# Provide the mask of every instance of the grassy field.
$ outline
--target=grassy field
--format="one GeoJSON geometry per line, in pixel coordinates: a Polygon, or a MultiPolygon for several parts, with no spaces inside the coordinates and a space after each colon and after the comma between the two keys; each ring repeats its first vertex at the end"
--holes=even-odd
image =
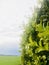
{"type": "Polygon", "coordinates": [[[20,56],[0,56],[0,65],[20,65],[21,61],[20,63],[20,56]]]}

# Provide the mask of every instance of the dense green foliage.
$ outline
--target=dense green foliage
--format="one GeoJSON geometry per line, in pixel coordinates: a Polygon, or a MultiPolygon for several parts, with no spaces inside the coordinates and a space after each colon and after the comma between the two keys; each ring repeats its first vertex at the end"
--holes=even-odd
{"type": "Polygon", "coordinates": [[[41,7],[37,12],[35,16],[35,17],[32,18],[30,22],[26,27],[24,33],[22,37],[22,64],[25,65],[49,65],[49,0],[43,0],[42,6],[41,7]],[[34,25],[33,23],[34,21],[34,25]]]}
{"type": "Polygon", "coordinates": [[[0,65],[21,65],[20,58],[20,56],[0,56],[0,65]]]}

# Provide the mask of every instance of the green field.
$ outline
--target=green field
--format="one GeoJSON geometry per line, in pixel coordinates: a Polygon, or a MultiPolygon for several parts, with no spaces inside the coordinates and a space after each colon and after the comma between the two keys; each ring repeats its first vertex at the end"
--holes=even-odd
{"type": "Polygon", "coordinates": [[[20,56],[0,56],[0,65],[21,65],[20,62],[21,64],[20,60],[20,56]]]}

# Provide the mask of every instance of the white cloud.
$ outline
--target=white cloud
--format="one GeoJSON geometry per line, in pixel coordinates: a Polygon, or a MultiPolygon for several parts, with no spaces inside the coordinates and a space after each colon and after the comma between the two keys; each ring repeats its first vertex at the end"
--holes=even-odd
{"type": "Polygon", "coordinates": [[[14,45],[18,46],[20,42],[20,36],[22,33],[22,29],[21,28],[22,24],[26,24],[28,22],[27,19],[28,21],[27,17],[32,15],[33,10],[34,6],[35,2],[36,4],[35,0],[0,0],[0,46],[1,46],[5,45],[3,46],[11,44],[9,45],[11,45],[15,44],[14,45]],[[12,42],[13,42],[13,43],[12,44],[12,42]]]}

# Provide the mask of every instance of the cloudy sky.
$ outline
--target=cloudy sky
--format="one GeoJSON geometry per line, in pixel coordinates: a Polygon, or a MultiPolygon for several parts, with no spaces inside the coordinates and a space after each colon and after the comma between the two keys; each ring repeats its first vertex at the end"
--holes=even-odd
{"type": "Polygon", "coordinates": [[[32,14],[33,8],[34,10],[34,4],[36,7],[36,0],[0,0],[0,54],[15,54],[13,55],[18,54],[18,51],[17,51],[19,48],[20,43],[21,39],[20,41],[20,35],[21,37],[23,25],[27,23],[28,21],[28,16],[29,18],[32,14]]]}

